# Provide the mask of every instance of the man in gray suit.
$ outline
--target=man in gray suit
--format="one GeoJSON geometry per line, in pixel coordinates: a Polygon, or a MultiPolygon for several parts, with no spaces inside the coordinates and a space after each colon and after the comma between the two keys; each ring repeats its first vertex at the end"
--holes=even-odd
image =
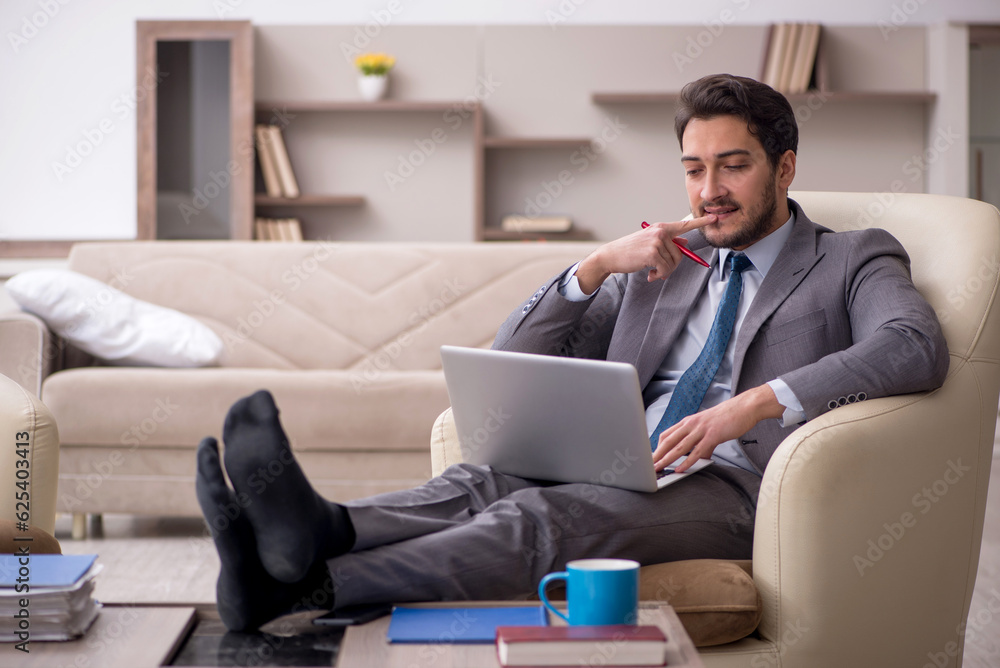
{"type": "Polygon", "coordinates": [[[324,501],[312,490],[292,456],[270,395],[262,391],[235,404],[227,417],[225,467],[236,491],[226,487],[214,439],[199,445],[198,495],[223,562],[218,588],[219,610],[230,629],[253,628],[294,608],[325,607],[337,607],[371,602],[504,598],[531,592],[544,574],[580,557],[624,557],[644,564],[691,558],[750,558],[760,477],[777,445],[801,423],[844,404],[887,395],[933,389],[942,383],[949,363],[944,339],[933,311],[913,287],[904,250],[886,231],[869,230],[835,234],[814,222],[786,195],[796,169],[797,127],[788,100],[768,87],[746,78],[718,74],[685,86],[676,120],[692,219],[660,223],[606,244],[540,288],[502,324],[493,346],[497,349],[613,360],[635,365],[642,385],[656,469],[679,462],[681,472],[697,459],[711,458],[718,464],[651,495],[592,484],[558,484],[522,479],[472,465],[456,465],[421,487],[340,505],[324,501]],[[277,459],[286,471],[262,491],[249,489],[248,479],[277,459]],[[677,245],[684,245],[710,264],[708,269],[683,256],[677,245]]]}

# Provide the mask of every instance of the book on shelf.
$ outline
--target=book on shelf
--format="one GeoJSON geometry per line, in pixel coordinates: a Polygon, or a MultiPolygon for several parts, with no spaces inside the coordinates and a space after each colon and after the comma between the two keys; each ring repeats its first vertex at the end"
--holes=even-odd
{"type": "Polygon", "coordinates": [[[287,240],[295,242],[303,241],[303,237],[300,220],[293,218],[289,218],[284,221],[287,240]]]}
{"type": "Polygon", "coordinates": [[[512,214],[503,217],[501,223],[501,229],[510,232],[555,233],[568,232],[572,227],[572,220],[567,216],[552,215],[548,216],[528,216],[512,214]]]}
{"type": "Polygon", "coordinates": [[[95,562],[98,555],[69,555],[55,554],[21,555],[0,555],[0,642],[12,642],[68,640],[82,636],[98,616],[101,606],[93,597],[94,579],[103,567],[95,562]]]}
{"type": "Polygon", "coordinates": [[[781,60],[781,68],[778,80],[778,90],[784,93],[788,91],[790,81],[796,53],[801,32],[801,25],[792,23],[787,26],[788,34],[781,60]]]}
{"type": "Polygon", "coordinates": [[[267,125],[259,124],[255,126],[256,149],[258,160],[260,165],[266,192],[269,197],[282,197],[282,190],[271,146],[271,136],[267,125]]]}
{"type": "Polygon", "coordinates": [[[637,666],[666,666],[668,640],[662,629],[653,625],[612,625],[608,626],[552,626],[498,627],[496,635],[497,655],[501,666],[571,666],[594,665],[637,666]]]}
{"type": "Polygon", "coordinates": [[[297,198],[301,194],[293,171],[281,130],[277,125],[270,125],[268,129],[271,141],[269,146],[272,150],[279,181],[281,185],[282,195],[286,198],[297,198]]]}
{"type": "Polygon", "coordinates": [[[781,59],[783,55],[788,35],[788,24],[776,24],[771,27],[768,42],[766,58],[763,72],[761,77],[761,81],[771,87],[777,89],[779,79],[781,70],[781,59]]]}
{"type": "Polygon", "coordinates": [[[761,81],[781,92],[787,94],[803,93],[807,91],[817,65],[821,26],[817,23],[783,23],[774,25],[770,29],[761,77],[761,81]]]}
{"type": "Polygon", "coordinates": [[[256,218],[254,224],[254,236],[255,240],[266,241],[303,241],[303,236],[300,221],[296,218],[275,219],[265,218],[256,218]]]}
{"type": "Polygon", "coordinates": [[[798,94],[807,92],[816,60],[820,36],[821,28],[818,23],[809,23],[802,26],[796,55],[788,90],[789,93],[798,94]]]}

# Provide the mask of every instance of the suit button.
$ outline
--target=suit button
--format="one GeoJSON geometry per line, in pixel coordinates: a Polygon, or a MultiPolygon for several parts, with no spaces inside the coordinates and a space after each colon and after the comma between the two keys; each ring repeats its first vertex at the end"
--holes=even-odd
{"type": "Polygon", "coordinates": [[[522,309],[522,315],[527,314],[530,309],[530,305],[525,305],[522,309]]]}
{"type": "Polygon", "coordinates": [[[857,400],[859,401],[863,401],[867,399],[867,394],[864,392],[859,392],[857,395],[857,400]]]}
{"type": "Polygon", "coordinates": [[[849,404],[854,403],[858,400],[857,395],[853,394],[849,394],[847,398],[847,401],[849,404]]]}
{"type": "Polygon", "coordinates": [[[836,400],[831,400],[828,404],[828,408],[832,410],[838,407],[838,404],[836,400]]]}
{"type": "Polygon", "coordinates": [[[839,406],[843,406],[847,404],[847,398],[842,396],[838,400],[838,404],[839,406]]]}

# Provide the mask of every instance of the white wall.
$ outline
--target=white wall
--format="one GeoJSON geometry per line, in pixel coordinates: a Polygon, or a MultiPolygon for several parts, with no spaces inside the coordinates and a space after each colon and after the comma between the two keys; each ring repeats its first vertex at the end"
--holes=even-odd
{"type": "Polygon", "coordinates": [[[135,87],[135,19],[248,19],[261,24],[363,24],[381,18],[396,24],[551,24],[554,29],[563,23],[691,25],[693,34],[721,21],[754,25],[787,20],[810,20],[830,24],[882,25],[889,40],[893,25],[925,25],[947,21],[1000,23],[1000,4],[995,0],[852,0],[809,2],[798,0],[714,0],[706,2],[643,0],[360,0],[333,2],[321,0],[154,0],[2,0],[0,14],[5,43],[0,46],[0,86],[5,104],[0,105],[0,127],[4,128],[0,168],[0,239],[130,238],[135,236],[135,119],[133,99],[144,91],[135,87]]]}

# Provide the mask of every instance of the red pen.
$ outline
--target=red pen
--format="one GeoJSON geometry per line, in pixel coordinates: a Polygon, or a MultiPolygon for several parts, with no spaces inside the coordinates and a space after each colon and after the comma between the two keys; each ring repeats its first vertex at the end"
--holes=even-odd
{"type": "MultiPolygon", "coordinates": [[[[711,267],[707,262],[687,248],[675,239],[671,239],[674,243],[685,256],[703,266],[709,268],[711,267]]],[[[650,225],[644,220],[641,225],[643,229],[648,228],[650,225]]]]}

